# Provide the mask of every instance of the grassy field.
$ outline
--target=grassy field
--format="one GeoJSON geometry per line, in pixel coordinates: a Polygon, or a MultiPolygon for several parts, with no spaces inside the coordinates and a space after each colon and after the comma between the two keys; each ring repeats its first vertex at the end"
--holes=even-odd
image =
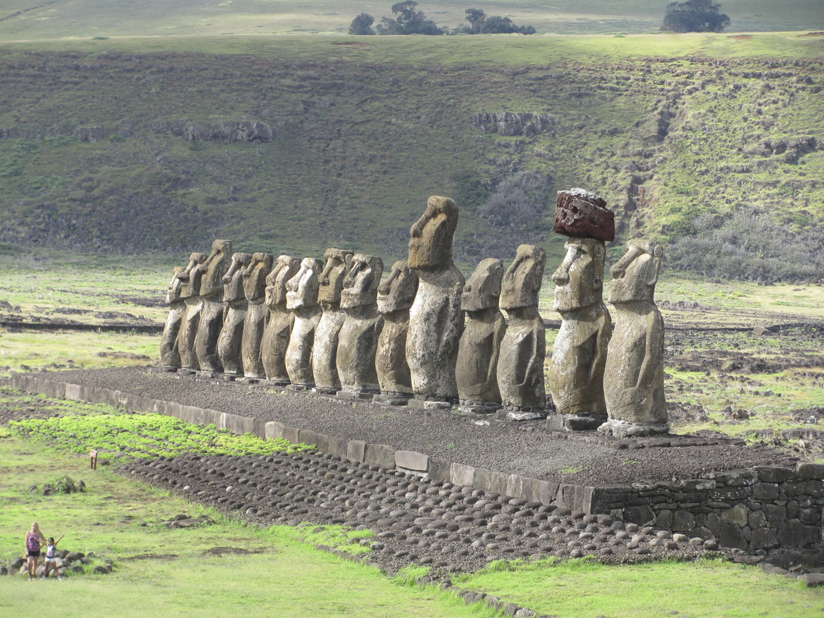
{"type": "MultiPolygon", "coordinates": [[[[5,40],[131,36],[175,36],[318,34],[345,34],[352,19],[361,12],[369,13],[379,21],[382,16],[392,16],[390,8],[393,3],[370,0],[345,4],[329,0],[272,1],[262,0],[228,0],[207,5],[195,0],[183,0],[172,3],[150,0],[123,4],[114,0],[76,0],[69,4],[37,0],[8,0],[0,16],[0,37],[5,40]]],[[[465,8],[480,8],[490,15],[510,16],[516,23],[531,25],[540,33],[583,34],[605,32],[653,32],[659,30],[666,3],[649,0],[633,0],[617,3],[606,0],[593,0],[584,3],[563,0],[547,3],[534,0],[482,0],[461,3],[453,1],[420,1],[418,9],[423,11],[440,26],[453,28],[465,21],[465,8]]],[[[780,3],[763,0],[724,0],[721,10],[731,17],[730,31],[798,30],[824,27],[820,6],[813,0],[790,0],[780,3]]]]}
{"type": "MultiPolygon", "coordinates": [[[[61,546],[111,560],[115,569],[110,575],[72,575],[64,581],[28,582],[22,574],[3,581],[0,611],[23,616],[32,608],[71,617],[103,612],[111,615],[150,616],[183,613],[198,616],[219,616],[242,609],[252,614],[279,616],[332,615],[490,616],[494,613],[478,605],[469,608],[450,594],[408,585],[411,574],[425,574],[425,569],[413,568],[393,579],[382,576],[376,569],[346,562],[311,547],[316,544],[353,549],[348,540],[369,533],[345,531],[332,525],[318,532],[315,528],[278,526],[260,529],[119,476],[108,466],[89,471],[86,459],[50,450],[45,446],[11,437],[7,428],[0,430],[0,559],[15,557],[22,549],[22,534],[35,519],[47,535],[66,534],[61,546]],[[28,488],[66,476],[86,482],[87,492],[45,496],[28,488]],[[170,529],[157,524],[184,513],[192,517],[208,516],[214,523],[186,529],[170,529]]],[[[763,574],[759,569],[717,562],[675,563],[606,567],[587,561],[493,564],[485,571],[455,579],[456,586],[485,592],[539,611],[564,616],[658,616],[669,613],[692,616],[752,616],[763,615],[795,617],[818,615],[824,606],[821,593],[803,588],[801,582],[763,574]]],[[[70,414],[90,415],[83,404],[37,398],[39,407],[70,414]]],[[[5,393],[0,406],[31,405],[31,398],[5,393]]]]}

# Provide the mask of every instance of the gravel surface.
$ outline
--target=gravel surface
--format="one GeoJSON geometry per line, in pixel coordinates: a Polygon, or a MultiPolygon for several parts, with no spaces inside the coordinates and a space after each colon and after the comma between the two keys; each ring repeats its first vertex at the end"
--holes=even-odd
{"type": "Polygon", "coordinates": [[[266,386],[179,376],[146,368],[132,367],[48,373],[53,379],[95,387],[112,389],[151,398],[273,421],[346,439],[355,439],[415,451],[480,468],[552,481],[597,486],[623,484],[645,480],[694,479],[707,472],[746,468],[756,465],[794,465],[795,459],[773,449],[746,446],[740,441],[714,437],[678,436],[641,440],[618,440],[567,432],[546,431],[544,422],[515,423],[466,417],[447,411],[422,411],[381,406],[366,402],[351,402],[310,394],[276,390],[266,386]]]}

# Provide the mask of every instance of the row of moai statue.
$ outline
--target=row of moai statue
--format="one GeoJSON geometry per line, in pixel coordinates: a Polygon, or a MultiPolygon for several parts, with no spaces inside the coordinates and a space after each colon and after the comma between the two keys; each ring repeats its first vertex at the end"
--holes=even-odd
{"type": "MultiPolygon", "coordinates": [[[[168,370],[268,382],[280,387],[424,409],[460,407],[463,412],[481,414],[504,410],[511,420],[544,418],[547,401],[544,377],[546,350],[545,326],[537,308],[547,254],[538,246],[520,245],[508,269],[498,258],[481,260],[467,282],[453,263],[453,239],[458,220],[458,207],[451,198],[432,196],[422,217],[411,227],[408,260],[396,262],[382,283],[383,263],[379,257],[329,248],[323,260],[262,253],[232,253],[231,241],[216,240],[209,255],[194,253],[185,268],[176,269],[166,298],[171,308],[161,344],[161,364],[168,370]]],[[[668,431],[663,386],[663,321],[652,300],[663,253],[660,245],[632,240],[624,257],[613,266],[609,299],[618,313],[615,331],[603,300],[605,241],[614,240],[613,216],[601,198],[580,188],[559,192],[554,231],[569,236],[564,261],[551,277],[556,286],[554,308],[563,318],[550,364],[549,387],[558,414],[550,417],[551,427],[570,430],[594,429],[620,437],[668,431]]]]}

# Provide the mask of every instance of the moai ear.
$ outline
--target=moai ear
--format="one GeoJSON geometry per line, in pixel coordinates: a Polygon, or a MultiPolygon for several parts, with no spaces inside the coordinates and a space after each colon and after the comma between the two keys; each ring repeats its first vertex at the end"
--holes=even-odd
{"type": "Polygon", "coordinates": [[[654,245],[654,246],[651,252],[652,256],[651,264],[647,271],[647,276],[645,281],[648,286],[654,286],[658,279],[663,259],[663,249],[661,245],[654,245]]]}
{"type": "Polygon", "coordinates": [[[599,244],[593,248],[593,255],[596,262],[594,284],[596,289],[600,289],[602,287],[604,275],[603,273],[604,267],[604,262],[605,251],[603,246],[599,244]]]}

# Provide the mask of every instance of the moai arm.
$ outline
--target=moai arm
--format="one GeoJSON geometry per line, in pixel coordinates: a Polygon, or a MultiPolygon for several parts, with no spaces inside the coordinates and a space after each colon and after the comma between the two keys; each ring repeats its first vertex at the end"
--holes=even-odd
{"type": "MultiPolygon", "coordinates": [[[[493,349],[499,352],[506,330],[506,321],[499,316],[499,318],[496,323],[493,335],[494,342],[493,349]]],[[[487,377],[487,383],[490,384],[497,381],[497,354],[496,357],[489,363],[487,377]]]]}
{"type": "Polygon", "coordinates": [[[460,338],[464,325],[463,312],[461,308],[461,293],[463,289],[463,282],[459,282],[454,286],[453,291],[449,296],[450,300],[446,322],[446,327],[443,332],[441,337],[439,354],[442,359],[447,358],[456,353],[460,338]]]}

